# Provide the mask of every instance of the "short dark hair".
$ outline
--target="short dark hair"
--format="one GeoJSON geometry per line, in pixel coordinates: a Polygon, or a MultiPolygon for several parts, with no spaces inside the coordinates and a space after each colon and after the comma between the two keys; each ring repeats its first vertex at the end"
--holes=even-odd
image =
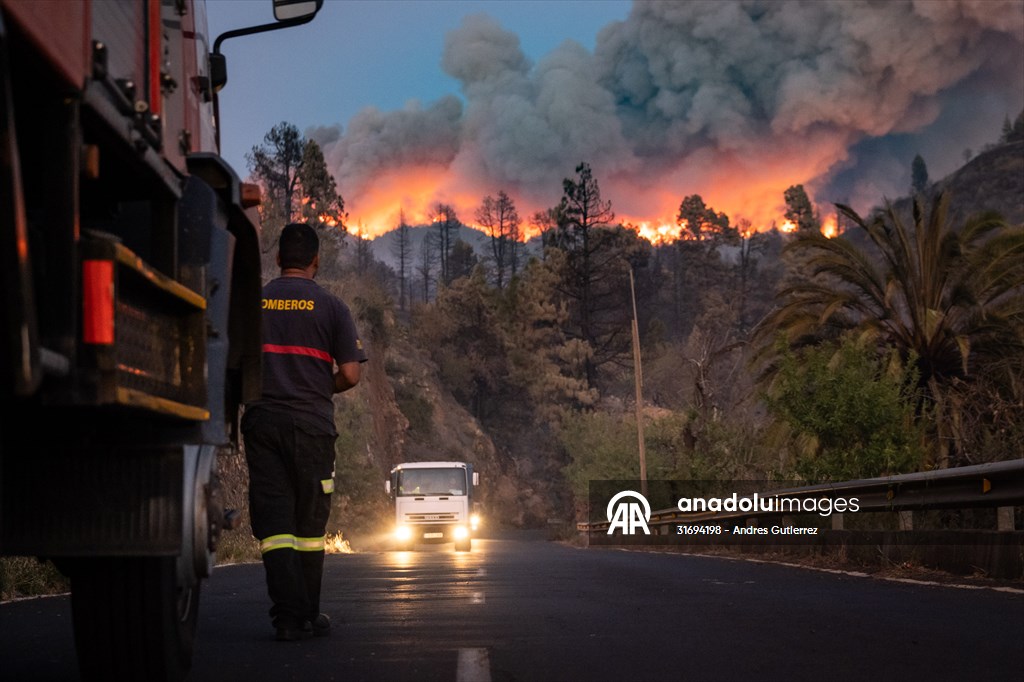
{"type": "Polygon", "coordinates": [[[279,240],[279,256],[281,268],[306,268],[311,264],[318,253],[319,247],[319,239],[314,229],[306,223],[290,223],[283,228],[279,240]]]}

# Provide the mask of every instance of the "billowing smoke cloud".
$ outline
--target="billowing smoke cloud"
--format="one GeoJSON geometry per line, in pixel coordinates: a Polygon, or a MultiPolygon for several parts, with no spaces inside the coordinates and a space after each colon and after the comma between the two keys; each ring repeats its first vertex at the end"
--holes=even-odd
{"type": "MultiPolygon", "coordinates": [[[[636,220],[671,221],[683,196],[697,192],[717,209],[764,224],[779,215],[783,189],[804,182],[821,203],[837,200],[863,204],[906,193],[911,156],[920,151],[933,170],[951,171],[964,148],[995,140],[1004,116],[1014,117],[1024,106],[1024,4],[1016,0],[920,0],[896,2],[812,2],[637,2],[628,18],[602,29],[593,54],[570,40],[533,65],[520,50],[518,38],[486,16],[471,16],[447,36],[441,66],[461,83],[463,100],[448,96],[426,107],[414,102],[401,111],[365,110],[352,118],[343,134],[321,129],[326,154],[353,214],[384,231],[392,226],[399,202],[445,200],[463,207],[464,219],[483,195],[505,189],[518,201],[522,215],[558,203],[562,181],[580,161],[588,161],[620,216],[636,220]],[[955,103],[966,96],[974,106],[955,103]]],[[[405,206],[406,210],[423,211],[427,206],[405,206]]]]}

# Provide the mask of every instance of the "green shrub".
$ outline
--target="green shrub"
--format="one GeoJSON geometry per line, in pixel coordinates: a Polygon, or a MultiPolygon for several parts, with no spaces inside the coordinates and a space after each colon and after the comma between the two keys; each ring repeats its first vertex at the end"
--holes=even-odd
{"type": "Polygon", "coordinates": [[[796,474],[808,480],[844,480],[917,470],[923,459],[923,431],[915,412],[917,373],[904,367],[914,367],[913,359],[902,365],[893,354],[880,360],[875,351],[849,338],[837,344],[823,344],[798,351],[784,350],[778,375],[765,397],[770,413],[789,428],[796,474]]]}

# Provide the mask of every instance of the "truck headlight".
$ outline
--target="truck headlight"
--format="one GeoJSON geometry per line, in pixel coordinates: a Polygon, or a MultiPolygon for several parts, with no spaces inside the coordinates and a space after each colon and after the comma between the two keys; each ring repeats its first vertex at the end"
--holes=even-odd
{"type": "Polygon", "coordinates": [[[469,529],[464,526],[456,526],[453,530],[453,535],[454,539],[459,540],[466,539],[469,535],[469,529]]]}
{"type": "Polygon", "coordinates": [[[397,526],[395,530],[395,536],[397,540],[402,541],[406,541],[412,539],[412,529],[407,526],[397,526]]]}

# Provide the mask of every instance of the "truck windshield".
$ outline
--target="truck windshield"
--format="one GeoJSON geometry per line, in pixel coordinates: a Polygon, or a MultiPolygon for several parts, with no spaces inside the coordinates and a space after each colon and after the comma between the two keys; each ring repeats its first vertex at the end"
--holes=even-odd
{"type": "Polygon", "coordinates": [[[398,472],[398,496],[435,495],[465,495],[467,479],[465,469],[457,468],[419,468],[415,469],[404,469],[398,472]]]}

